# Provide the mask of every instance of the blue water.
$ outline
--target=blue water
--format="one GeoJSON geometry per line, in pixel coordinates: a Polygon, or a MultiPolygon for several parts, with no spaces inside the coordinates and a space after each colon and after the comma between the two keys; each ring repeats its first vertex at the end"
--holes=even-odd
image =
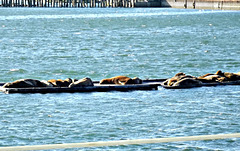
{"type": "MultiPolygon", "coordinates": [[[[74,8],[70,9],[58,8],[0,8],[0,82],[8,82],[23,78],[31,78],[40,80],[91,77],[94,81],[118,75],[124,75],[132,77],[137,76],[143,79],[150,78],[166,78],[174,76],[177,72],[184,72],[191,75],[197,76],[209,73],[214,73],[218,70],[229,72],[240,72],[240,62],[239,33],[240,13],[236,11],[188,10],[178,9],[150,8],[74,8]]],[[[0,146],[39,145],[43,144],[70,143],[132,139],[157,138],[199,135],[235,133],[239,132],[240,122],[240,86],[221,86],[217,87],[206,87],[178,90],[168,90],[160,87],[157,91],[108,92],[80,93],[42,94],[8,94],[0,93],[0,146]]],[[[184,150],[198,150],[205,151],[214,150],[231,151],[240,149],[240,139],[233,138],[221,140],[167,143],[80,149],[64,149],[69,151],[82,150],[184,150]]]]}

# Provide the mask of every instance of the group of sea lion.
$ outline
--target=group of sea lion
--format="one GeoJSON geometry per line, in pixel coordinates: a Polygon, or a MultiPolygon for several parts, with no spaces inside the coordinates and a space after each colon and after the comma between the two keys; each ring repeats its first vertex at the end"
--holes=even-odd
{"type": "Polygon", "coordinates": [[[23,79],[17,80],[13,82],[9,83],[5,83],[3,86],[3,88],[22,88],[39,87],[67,87],[71,88],[76,87],[93,86],[93,83],[91,79],[89,78],[84,78],[79,80],[75,79],[68,78],[64,80],[60,79],[42,80],[42,81],[34,79],[23,79]]]}
{"type": "MultiPolygon", "coordinates": [[[[68,78],[64,80],[60,79],[42,80],[42,81],[34,79],[23,79],[17,80],[13,82],[9,83],[6,83],[1,87],[6,88],[21,88],[40,87],[68,87],[70,88],[79,87],[94,86],[93,81],[89,78],[84,78],[79,80],[75,79],[68,78]]],[[[134,84],[141,84],[142,82],[142,80],[136,77],[135,78],[131,78],[124,76],[117,76],[108,79],[104,79],[99,82],[100,85],[107,84],[115,84],[119,85],[134,84]]]]}
{"type": "Polygon", "coordinates": [[[209,73],[202,76],[196,77],[189,75],[184,74],[186,73],[178,73],[173,77],[168,79],[162,83],[162,86],[173,87],[189,88],[192,87],[199,87],[203,85],[203,83],[221,83],[225,82],[236,81],[240,80],[240,72],[238,73],[223,72],[220,70],[219,70],[215,73],[209,73]]]}
{"type": "MultiPolygon", "coordinates": [[[[202,76],[196,77],[190,75],[186,75],[186,74],[181,72],[176,74],[174,77],[168,79],[161,84],[162,86],[167,87],[174,87],[185,88],[198,87],[203,86],[203,83],[210,83],[234,81],[240,81],[240,72],[238,73],[223,72],[220,70],[213,74],[209,73],[202,76]]],[[[33,79],[23,79],[17,80],[13,82],[4,84],[2,88],[18,88],[39,87],[67,87],[72,88],[76,87],[95,86],[90,78],[86,78],[80,79],[80,80],[68,78],[64,80],[60,79],[43,80],[41,81],[33,79]]],[[[142,80],[138,77],[130,78],[126,76],[117,76],[110,78],[106,79],[102,79],[99,83],[100,85],[109,84],[121,85],[136,84],[142,84],[142,80]]]]}

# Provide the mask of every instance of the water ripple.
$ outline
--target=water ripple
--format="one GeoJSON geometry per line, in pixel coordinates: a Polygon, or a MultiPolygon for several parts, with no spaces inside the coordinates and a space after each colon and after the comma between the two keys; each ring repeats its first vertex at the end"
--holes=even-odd
{"type": "Polygon", "coordinates": [[[118,13],[107,13],[87,14],[75,14],[65,15],[67,14],[61,15],[17,15],[13,16],[9,15],[5,16],[0,16],[0,20],[17,20],[36,19],[83,19],[90,18],[88,19],[95,18],[110,18],[129,17],[143,17],[162,16],[170,16],[175,15],[173,16],[180,15],[186,15],[205,14],[219,13],[223,13],[234,12],[232,11],[206,11],[198,10],[200,11],[184,12],[166,11],[158,12],[153,12],[143,13],[139,12],[133,13],[122,13],[124,12],[118,13]]]}

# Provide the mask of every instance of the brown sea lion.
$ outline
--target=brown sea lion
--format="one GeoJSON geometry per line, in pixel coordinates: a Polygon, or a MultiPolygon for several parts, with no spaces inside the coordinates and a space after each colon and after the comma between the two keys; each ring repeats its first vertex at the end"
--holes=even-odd
{"type": "Polygon", "coordinates": [[[40,81],[48,87],[53,87],[53,84],[49,82],[46,80],[42,80],[40,81]]]}
{"type": "Polygon", "coordinates": [[[235,81],[240,80],[240,75],[236,74],[238,73],[223,72],[220,70],[219,70],[214,74],[207,74],[203,76],[198,77],[199,80],[206,83],[211,82],[218,82],[231,81],[235,81]]]}
{"type": "Polygon", "coordinates": [[[216,74],[226,78],[226,81],[235,81],[240,80],[240,75],[239,75],[235,73],[225,72],[223,72],[220,70],[216,72],[216,74]]]}
{"type": "Polygon", "coordinates": [[[185,74],[181,72],[182,73],[178,73],[173,77],[168,79],[163,82],[163,85],[170,86],[171,86],[176,82],[178,81],[179,77],[186,75],[185,74]]]}
{"type": "Polygon", "coordinates": [[[180,80],[173,84],[172,86],[177,86],[183,88],[187,88],[198,87],[202,86],[202,82],[196,79],[192,78],[184,78],[180,80]]]}
{"type": "Polygon", "coordinates": [[[13,82],[9,83],[5,83],[3,86],[3,88],[22,88],[37,87],[48,87],[46,84],[41,82],[41,81],[33,79],[21,79],[17,80],[13,82]]]}
{"type": "Polygon", "coordinates": [[[70,84],[68,87],[72,88],[75,87],[81,87],[90,86],[94,86],[94,85],[91,79],[86,77],[86,78],[81,79],[70,84]]]}
{"type": "Polygon", "coordinates": [[[224,76],[228,79],[227,80],[231,81],[235,81],[240,80],[240,75],[234,73],[224,72],[224,76]]]}
{"type": "Polygon", "coordinates": [[[184,79],[187,78],[193,79],[197,79],[197,78],[190,75],[186,75],[185,73],[179,72],[181,73],[177,73],[174,77],[170,78],[163,82],[163,85],[170,86],[172,86],[179,81],[184,79]]]}
{"type": "Polygon", "coordinates": [[[131,84],[141,84],[142,82],[142,80],[137,77],[132,78],[132,79],[128,77],[124,76],[117,76],[115,77],[114,77],[106,79],[102,79],[100,82],[100,84],[116,84],[120,85],[131,84]]]}
{"type": "Polygon", "coordinates": [[[51,84],[55,87],[67,87],[74,81],[72,79],[68,78],[64,80],[60,79],[51,79],[46,82],[52,83],[51,84]]]}
{"type": "Polygon", "coordinates": [[[226,78],[222,76],[214,74],[210,74],[207,76],[202,76],[198,77],[198,81],[199,80],[202,82],[206,83],[217,82],[221,82],[225,80],[226,80],[226,78]]]}
{"type": "Polygon", "coordinates": [[[202,76],[197,77],[200,79],[202,79],[208,76],[214,75],[216,74],[208,73],[202,76]]]}
{"type": "Polygon", "coordinates": [[[209,73],[202,76],[199,76],[198,79],[199,80],[204,83],[220,82],[227,80],[226,79],[223,75],[221,70],[219,70],[215,73],[209,73]]]}
{"type": "Polygon", "coordinates": [[[217,75],[224,76],[223,72],[220,70],[219,70],[214,74],[217,75]]]}
{"type": "Polygon", "coordinates": [[[135,77],[131,79],[130,78],[127,82],[123,83],[126,85],[127,84],[142,84],[142,80],[140,79],[141,78],[135,77]]]}

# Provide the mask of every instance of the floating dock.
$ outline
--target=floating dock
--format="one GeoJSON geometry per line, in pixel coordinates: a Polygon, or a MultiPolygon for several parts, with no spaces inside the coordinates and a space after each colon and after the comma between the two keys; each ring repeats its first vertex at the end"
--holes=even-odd
{"type": "MultiPolygon", "coordinates": [[[[203,82],[201,86],[196,86],[199,87],[203,87],[218,86],[233,85],[240,85],[240,80],[236,80],[238,81],[233,81],[219,82],[204,83],[203,82]]],[[[195,88],[190,86],[188,87],[174,86],[170,86],[164,85],[161,83],[161,85],[163,88],[170,89],[180,89],[195,88]]]]}
{"type": "MultiPolygon", "coordinates": [[[[101,85],[100,86],[99,81],[93,81],[94,85],[95,86],[79,87],[72,88],[66,87],[41,87],[21,88],[5,88],[1,87],[6,83],[0,83],[0,91],[6,94],[19,93],[44,93],[42,94],[49,93],[62,93],[91,92],[100,92],[119,91],[125,92],[130,91],[134,91],[139,90],[137,91],[144,90],[144,91],[151,90],[158,90],[159,85],[160,86],[167,89],[177,89],[196,88],[194,87],[189,87],[169,86],[163,84],[163,81],[167,80],[165,79],[151,79],[149,80],[143,80],[143,84],[139,84],[119,85],[112,84],[108,85],[101,85]]],[[[202,85],[197,87],[221,86],[232,85],[240,85],[240,80],[236,80],[238,81],[215,82],[209,83],[202,83],[202,85]]]]}
{"type": "Polygon", "coordinates": [[[82,87],[68,88],[70,87],[40,87],[22,88],[6,88],[0,87],[0,91],[1,91],[7,94],[16,93],[65,93],[84,92],[99,92],[118,91],[125,91],[144,90],[158,90],[158,86],[159,86],[162,84],[158,82],[149,82],[147,83],[140,84],[124,85],[113,85],[115,84],[109,85],[99,85],[98,83],[94,83],[94,86],[82,87]]]}

